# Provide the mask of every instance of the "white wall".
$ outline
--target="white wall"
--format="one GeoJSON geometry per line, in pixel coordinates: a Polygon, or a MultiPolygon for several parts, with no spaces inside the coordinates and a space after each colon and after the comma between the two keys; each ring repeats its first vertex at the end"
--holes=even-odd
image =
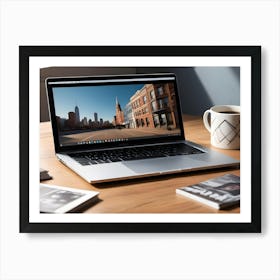
{"type": "Polygon", "coordinates": [[[1,0],[0,5],[1,78],[0,89],[0,118],[1,130],[0,219],[0,279],[209,279],[280,279],[279,260],[280,241],[279,196],[279,62],[279,0],[187,1],[96,1],[13,1],[1,0]],[[97,44],[144,45],[263,45],[262,70],[262,132],[263,156],[262,160],[263,210],[263,234],[257,234],[19,234],[19,215],[18,130],[18,45],[99,45],[97,44]]]}

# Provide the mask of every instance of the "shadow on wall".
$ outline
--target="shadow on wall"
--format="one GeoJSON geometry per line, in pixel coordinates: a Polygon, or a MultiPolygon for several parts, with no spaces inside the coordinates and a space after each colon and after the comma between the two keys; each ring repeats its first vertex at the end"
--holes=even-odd
{"type": "Polygon", "coordinates": [[[50,77],[75,76],[113,75],[118,74],[132,74],[151,73],[170,72],[175,73],[177,77],[178,87],[181,103],[182,112],[186,114],[197,115],[202,115],[204,111],[213,106],[214,105],[221,104],[240,105],[240,67],[133,67],[50,67],[48,68],[42,68],[40,71],[40,121],[49,121],[49,117],[45,85],[45,78],[50,77]]]}
{"type": "Polygon", "coordinates": [[[240,105],[240,67],[177,67],[159,68],[149,67],[147,68],[137,68],[137,73],[171,72],[176,74],[177,78],[179,95],[180,95],[181,105],[183,113],[194,115],[202,115],[204,111],[215,105],[221,104],[240,105]],[[164,71],[160,70],[164,69],[164,71]]]}

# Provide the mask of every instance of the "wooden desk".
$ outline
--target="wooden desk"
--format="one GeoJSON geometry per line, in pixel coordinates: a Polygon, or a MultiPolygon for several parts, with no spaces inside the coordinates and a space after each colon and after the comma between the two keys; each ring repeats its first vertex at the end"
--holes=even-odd
{"type": "MultiPolygon", "coordinates": [[[[140,179],[121,182],[103,184],[98,186],[89,184],[75,173],[58,161],[55,155],[51,126],[50,122],[40,123],[40,167],[49,170],[49,173],[53,176],[53,180],[46,181],[43,183],[65,186],[82,189],[100,191],[99,199],[102,200],[84,212],[91,213],[240,213],[240,207],[228,210],[217,210],[195,201],[179,195],[175,193],[176,188],[194,184],[211,178],[229,173],[240,175],[240,170],[231,168],[215,170],[211,170],[162,176],[144,179],[140,179]]],[[[184,123],[186,138],[204,146],[210,147],[210,135],[203,125],[201,117],[188,116],[184,116],[184,123]]],[[[240,150],[222,150],[216,149],[225,154],[239,160],[240,156],[240,150]]]]}

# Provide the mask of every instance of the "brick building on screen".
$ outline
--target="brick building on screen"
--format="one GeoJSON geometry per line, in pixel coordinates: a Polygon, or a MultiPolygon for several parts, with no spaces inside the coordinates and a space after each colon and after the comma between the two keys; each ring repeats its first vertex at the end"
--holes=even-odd
{"type": "Polygon", "coordinates": [[[134,128],[148,127],[153,128],[159,128],[176,129],[178,122],[178,117],[176,109],[176,103],[175,92],[173,83],[167,83],[163,84],[146,84],[131,97],[129,104],[127,104],[128,109],[125,113],[124,117],[127,127],[134,128]]]}

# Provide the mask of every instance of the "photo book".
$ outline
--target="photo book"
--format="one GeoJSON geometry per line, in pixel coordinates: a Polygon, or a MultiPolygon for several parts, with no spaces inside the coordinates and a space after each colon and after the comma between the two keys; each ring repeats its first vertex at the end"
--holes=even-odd
{"type": "Polygon", "coordinates": [[[99,192],[94,191],[90,191],[65,187],[44,184],[40,184],[40,212],[43,213],[60,213],[58,214],[73,212],[78,212],[84,209],[88,206],[90,206],[98,200],[98,196],[99,192]]]}
{"type": "Polygon", "coordinates": [[[203,203],[214,208],[218,209],[222,209],[234,206],[238,206],[240,202],[240,177],[232,174],[226,174],[226,175],[201,182],[197,184],[189,186],[176,189],[176,193],[190,198],[203,203]]]}

